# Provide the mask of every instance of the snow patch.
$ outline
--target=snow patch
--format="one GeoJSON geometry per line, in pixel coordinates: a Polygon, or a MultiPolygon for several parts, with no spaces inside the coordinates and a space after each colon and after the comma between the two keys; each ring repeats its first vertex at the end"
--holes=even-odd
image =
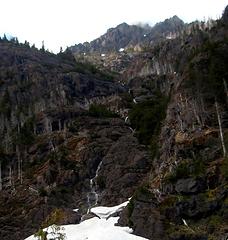
{"type": "Polygon", "coordinates": [[[121,212],[122,211],[124,207],[126,207],[129,202],[130,201],[127,201],[117,206],[111,207],[102,207],[104,206],[96,207],[91,209],[91,212],[95,214],[99,217],[103,219],[107,219],[110,216],[115,213],[121,212]]]}
{"type": "Polygon", "coordinates": [[[126,49],[122,48],[121,48],[120,47],[119,52],[122,52],[126,49]]]}
{"type": "MultiPolygon", "coordinates": [[[[125,227],[115,226],[118,221],[119,217],[108,217],[115,213],[119,212],[128,204],[129,200],[117,206],[111,207],[96,207],[91,209],[91,211],[101,218],[95,217],[84,221],[79,224],[64,225],[59,228],[61,233],[65,234],[67,240],[125,240],[147,240],[146,238],[140,237],[132,234],[133,230],[129,227],[125,227]]],[[[49,233],[47,239],[49,240],[54,237],[51,233],[51,227],[47,227],[49,228],[43,229],[49,233]]],[[[38,238],[33,235],[24,240],[38,240],[38,238]]]]}

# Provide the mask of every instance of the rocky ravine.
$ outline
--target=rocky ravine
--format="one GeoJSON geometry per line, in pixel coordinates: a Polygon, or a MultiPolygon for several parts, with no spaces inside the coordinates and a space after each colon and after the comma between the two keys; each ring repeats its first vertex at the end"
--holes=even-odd
{"type": "Polygon", "coordinates": [[[0,239],[23,239],[37,231],[39,227],[44,227],[53,222],[58,224],[77,223],[82,219],[92,217],[88,210],[94,204],[110,206],[121,203],[133,196],[129,204],[121,214],[119,224],[132,227],[135,234],[151,239],[199,239],[226,239],[228,233],[227,214],[227,132],[227,48],[227,17],[228,13],[227,8],[222,17],[212,29],[196,28],[175,38],[150,45],[146,51],[134,55],[125,66],[122,62],[120,74],[107,74],[89,65],[76,62],[68,51],[57,56],[8,41],[0,41],[0,47],[2,56],[0,89],[1,129],[1,157],[0,239]],[[72,212],[72,208],[80,208],[79,213],[72,212]]]}

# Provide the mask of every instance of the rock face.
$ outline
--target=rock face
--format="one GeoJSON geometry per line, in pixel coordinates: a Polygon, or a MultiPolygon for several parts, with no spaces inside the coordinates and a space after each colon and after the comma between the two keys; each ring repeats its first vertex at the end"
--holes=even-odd
{"type": "Polygon", "coordinates": [[[134,196],[131,200],[127,208],[123,211],[120,219],[119,224],[123,226],[128,225],[133,228],[135,234],[141,236],[151,239],[166,239],[164,235],[164,216],[161,215],[159,210],[157,210],[158,203],[156,197],[143,186],[139,188],[136,192],[134,196]]]}
{"type": "Polygon", "coordinates": [[[151,41],[156,41],[160,40],[166,36],[170,36],[176,32],[182,30],[184,26],[184,22],[176,16],[171,18],[157,24],[153,28],[148,25],[128,25],[127,23],[123,23],[114,28],[109,29],[105,34],[89,43],[88,42],[70,47],[70,50],[75,54],[86,53],[84,54],[94,53],[105,54],[111,52],[115,52],[122,51],[126,48],[136,45],[142,42],[147,43],[151,41]]]}
{"type": "Polygon", "coordinates": [[[131,197],[129,204],[120,215],[119,225],[132,227],[135,234],[151,239],[181,240],[186,239],[198,240],[205,239],[225,239],[228,233],[227,218],[228,187],[227,180],[227,135],[228,131],[227,98],[227,67],[228,57],[226,11],[221,19],[212,28],[205,24],[196,23],[175,34],[168,34],[184,24],[176,17],[171,19],[157,25],[152,29],[147,28],[146,31],[156,31],[163,40],[157,42],[148,34],[144,42],[140,38],[146,29],[136,26],[120,25],[92,43],[82,46],[76,46],[76,51],[94,52],[116,50],[122,45],[132,43],[136,44],[140,40],[144,48],[143,52],[138,50],[131,53],[116,53],[108,61],[106,71],[111,67],[118,70],[118,74],[103,72],[87,63],[78,63],[67,51],[56,56],[47,52],[37,50],[13,41],[0,40],[0,131],[1,135],[0,146],[0,239],[7,240],[24,238],[51,223],[63,224],[74,223],[93,216],[89,210],[96,204],[110,206],[122,203],[131,197]],[[77,208],[77,212],[72,211],[77,208]]]}
{"type": "MultiPolygon", "coordinates": [[[[61,221],[57,222],[60,224],[78,223],[89,207],[87,200],[88,194],[90,191],[90,179],[94,178],[97,171],[98,165],[102,162],[97,178],[94,180],[96,185],[95,189],[98,195],[98,204],[111,205],[125,201],[131,196],[149,171],[151,166],[151,160],[146,151],[145,147],[139,145],[138,140],[133,136],[132,132],[122,119],[106,117],[95,117],[84,111],[79,109],[77,113],[59,113],[54,116],[50,113],[45,118],[64,120],[67,124],[66,128],[53,127],[49,132],[41,131],[36,136],[31,144],[27,144],[23,158],[23,178],[21,186],[18,177],[19,172],[16,167],[17,159],[12,151],[15,162],[9,163],[2,168],[3,172],[3,176],[7,176],[9,166],[15,171],[10,180],[12,184],[6,186],[4,183],[2,194],[0,198],[2,208],[1,209],[0,225],[2,230],[0,235],[2,239],[22,239],[35,232],[40,225],[44,226],[52,217],[53,213],[57,208],[61,215],[61,221]],[[81,208],[77,214],[72,212],[72,208],[81,208]],[[22,213],[18,219],[16,216],[19,212],[22,213]],[[25,222],[25,226],[21,226],[21,222],[25,222]],[[15,220],[8,221],[12,216],[15,220]],[[12,211],[8,210],[12,207],[12,211]]],[[[19,147],[21,152],[22,146],[19,147]]]]}
{"type": "Polygon", "coordinates": [[[149,30],[149,28],[144,28],[139,26],[133,25],[128,25],[127,23],[123,23],[114,28],[112,28],[108,30],[106,34],[103,35],[99,38],[89,43],[86,43],[73,46],[70,48],[73,53],[88,53],[97,52],[101,54],[104,54],[111,51],[119,51],[121,48],[125,48],[128,44],[135,44],[140,41],[143,37],[149,30]]]}
{"type": "MultiPolygon", "coordinates": [[[[227,182],[224,171],[225,158],[221,143],[221,130],[225,135],[227,131],[227,106],[224,87],[220,74],[224,75],[225,63],[222,51],[228,48],[224,41],[226,34],[224,20],[218,22],[218,27],[211,30],[210,40],[215,44],[212,51],[221,53],[219,67],[223,71],[215,74],[211,83],[205,79],[212,76],[207,63],[212,63],[214,58],[209,49],[203,50],[208,41],[202,38],[202,30],[191,34],[191,40],[188,35],[181,39],[177,38],[171,42],[159,45],[159,62],[163,58],[162,52],[166,57],[166,61],[171,64],[173,71],[164,71],[163,84],[158,85],[164,93],[168,91],[171,97],[167,107],[166,116],[162,126],[159,138],[159,149],[153,161],[152,175],[143,192],[147,200],[140,200],[136,191],[127,210],[123,213],[119,223],[123,225],[129,224],[137,234],[140,228],[144,231],[139,234],[151,239],[207,239],[211,238],[222,239],[227,235],[227,225],[226,216],[227,182]],[[178,63],[175,67],[175,60],[170,60],[169,56],[175,56],[171,49],[175,49],[178,63]],[[220,82],[220,87],[213,93],[213,81],[220,82]],[[215,96],[220,99],[219,113],[215,101],[215,96]],[[204,83],[195,88],[194,80],[198,85],[202,79],[204,83]],[[156,198],[152,203],[148,204],[152,195],[156,198]],[[145,215],[151,227],[146,227],[145,215]],[[219,129],[219,121],[222,121],[223,130],[219,129]],[[159,223],[154,230],[153,226],[155,222],[159,223]],[[194,54],[188,59],[188,53],[194,54]],[[196,47],[199,51],[195,51],[191,48],[196,47]],[[219,120],[218,114],[223,117],[219,120]],[[143,213],[150,212],[147,216],[143,213]]],[[[134,95],[140,83],[136,76],[131,81],[134,95]]],[[[158,76],[153,76],[153,80],[159,82],[158,76]]]]}
{"type": "Polygon", "coordinates": [[[206,182],[205,184],[204,179],[200,179],[188,178],[186,179],[179,179],[176,184],[175,187],[175,191],[182,194],[187,194],[198,193],[206,190],[206,182]]]}
{"type": "Polygon", "coordinates": [[[141,182],[141,181],[149,171],[151,168],[151,160],[146,152],[146,149],[143,147],[138,145],[138,142],[135,137],[133,137],[130,131],[130,135],[121,137],[112,145],[107,154],[102,161],[101,169],[99,172],[99,177],[105,179],[105,188],[108,189],[101,194],[101,204],[103,205],[108,203],[111,205],[117,201],[117,200],[121,202],[125,199],[132,195],[136,188],[141,182]]]}

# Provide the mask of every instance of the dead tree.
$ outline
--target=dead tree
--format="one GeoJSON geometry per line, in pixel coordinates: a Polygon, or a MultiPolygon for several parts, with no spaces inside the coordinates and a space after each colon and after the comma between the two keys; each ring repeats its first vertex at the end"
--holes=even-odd
{"type": "Polygon", "coordinates": [[[219,127],[220,137],[223,151],[223,155],[225,158],[226,154],[226,149],[224,141],[223,129],[222,128],[221,118],[218,105],[217,101],[215,99],[215,104],[217,116],[219,127]]]}

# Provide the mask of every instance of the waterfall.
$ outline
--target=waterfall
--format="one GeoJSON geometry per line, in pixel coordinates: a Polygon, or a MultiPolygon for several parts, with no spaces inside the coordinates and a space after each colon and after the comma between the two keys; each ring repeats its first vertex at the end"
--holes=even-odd
{"type": "Polygon", "coordinates": [[[96,179],[98,176],[98,174],[102,164],[102,161],[101,161],[98,166],[96,172],[95,176],[94,177],[90,179],[90,190],[87,195],[87,201],[88,205],[87,214],[90,213],[90,209],[95,206],[97,205],[99,195],[98,194],[96,191],[97,187],[96,179]]]}
{"type": "Polygon", "coordinates": [[[130,127],[129,128],[133,134],[135,133],[135,129],[134,129],[130,127]]]}

